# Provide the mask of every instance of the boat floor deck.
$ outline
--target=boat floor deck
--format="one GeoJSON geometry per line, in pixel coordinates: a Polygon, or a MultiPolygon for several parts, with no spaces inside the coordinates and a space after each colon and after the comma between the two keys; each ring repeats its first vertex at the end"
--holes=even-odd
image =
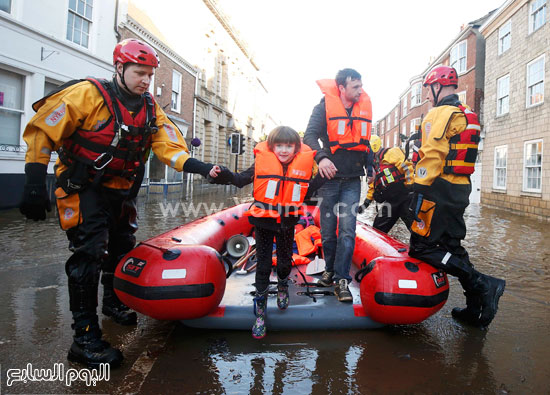
{"type": "MultiPolygon", "coordinates": [[[[340,329],[361,329],[378,328],[384,326],[367,317],[361,303],[359,286],[355,281],[348,285],[353,296],[353,303],[347,303],[339,302],[334,294],[334,287],[319,287],[315,285],[305,286],[317,282],[321,274],[311,276],[305,275],[306,265],[293,267],[289,279],[289,308],[282,311],[277,308],[276,299],[276,274],[272,272],[266,322],[268,330],[317,330],[340,329]]],[[[240,274],[234,271],[227,280],[225,294],[218,308],[208,315],[197,319],[182,321],[185,325],[198,328],[209,328],[250,330],[255,320],[253,306],[255,271],[245,274],[240,274]]],[[[356,269],[352,264],[351,273],[353,278],[356,269]]]]}

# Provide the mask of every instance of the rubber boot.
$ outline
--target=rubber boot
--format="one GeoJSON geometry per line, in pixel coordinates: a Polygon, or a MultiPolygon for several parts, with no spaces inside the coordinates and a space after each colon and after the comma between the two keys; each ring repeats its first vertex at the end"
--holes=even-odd
{"type": "Polygon", "coordinates": [[[267,289],[262,293],[257,292],[257,294],[253,301],[254,301],[254,313],[256,317],[256,320],[252,329],[252,336],[256,339],[261,339],[265,337],[266,333],[266,322],[267,300],[267,289]]]}
{"type": "Polygon", "coordinates": [[[468,310],[468,298],[467,301],[467,306],[464,314],[468,314],[469,320],[465,322],[484,327],[488,326],[493,319],[498,309],[498,302],[504,291],[505,285],[505,281],[481,273],[474,269],[472,265],[461,260],[455,256],[450,254],[445,256],[447,259],[444,269],[447,273],[457,277],[465,290],[470,295],[470,303],[473,307],[468,310]],[[481,313],[478,317],[478,310],[481,305],[481,313]]]}
{"type": "Polygon", "coordinates": [[[473,286],[474,291],[476,291],[480,300],[482,308],[481,315],[479,321],[480,325],[484,327],[488,326],[494,318],[498,309],[498,302],[504,291],[506,283],[504,280],[476,272],[477,274],[473,286]]]}
{"type": "Polygon", "coordinates": [[[277,291],[277,305],[280,310],[284,310],[288,308],[289,305],[288,278],[287,276],[285,279],[282,279],[278,278],[277,291]]]}
{"type": "Polygon", "coordinates": [[[114,274],[112,273],[103,272],[102,275],[101,281],[104,286],[104,291],[102,303],[102,313],[107,316],[111,317],[116,323],[123,325],[135,325],[137,322],[137,314],[129,309],[129,308],[120,301],[115,292],[113,286],[114,274]]]}
{"type": "Polygon", "coordinates": [[[121,351],[115,348],[112,348],[108,342],[102,340],[102,333],[99,327],[97,315],[91,312],[73,312],[74,323],[71,327],[75,330],[74,340],[68,353],[67,359],[72,362],[82,363],[90,368],[98,368],[100,364],[104,363],[109,364],[111,368],[119,367],[123,359],[121,351]]]}
{"type": "Polygon", "coordinates": [[[482,310],[481,300],[480,300],[479,296],[472,291],[465,291],[464,294],[466,297],[466,307],[462,308],[456,307],[452,309],[451,313],[454,318],[468,324],[476,326],[480,326],[480,318],[482,310]]]}

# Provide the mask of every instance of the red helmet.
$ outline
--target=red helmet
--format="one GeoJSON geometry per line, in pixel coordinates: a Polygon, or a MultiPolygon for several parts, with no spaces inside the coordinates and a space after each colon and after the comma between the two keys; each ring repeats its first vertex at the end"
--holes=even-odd
{"type": "Polygon", "coordinates": [[[458,76],[456,71],[453,67],[445,66],[438,66],[433,69],[429,72],[424,80],[423,86],[431,85],[437,82],[443,86],[454,85],[456,88],[458,85],[458,76]]]}
{"type": "Polygon", "coordinates": [[[113,52],[113,62],[114,66],[118,62],[123,64],[128,63],[135,63],[154,67],[158,67],[159,61],[156,51],[149,45],[136,39],[125,39],[116,45],[113,52]]]}

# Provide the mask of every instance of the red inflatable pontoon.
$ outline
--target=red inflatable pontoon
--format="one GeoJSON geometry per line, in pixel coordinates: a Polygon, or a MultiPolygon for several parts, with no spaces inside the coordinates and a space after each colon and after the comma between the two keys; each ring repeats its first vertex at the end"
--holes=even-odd
{"type": "MultiPolygon", "coordinates": [[[[226,279],[226,272],[231,263],[226,255],[226,242],[233,235],[251,236],[253,228],[243,214],[250,204],[242,204],[191,222],[141,243],[121,260],[115,274],[115,289],[122,302],[137,311],[157,319],[170,320],[181,320],[187,325],[201,328],[250,329],[254,321],[252,302],[254,271],[244,275],[230,271],[226,279]]],[[[282,312],[277,310],[273,296],[268,303],[268,324],[270,329],[336,329],[375,328],[388,324],[409,324],[421,322],[436,312],[446,303],[449,287],[446,275],[425,263],[409,257],[408,246],[358,221],[352,272],[357,281],[350,284],[354,304],[339,303],[333,293],[333,287],[325,288],[316,286],[317,276],[305,276],[305,267],[293,266],[290,279],[290,307],[282,312]]],[[[310,211],[319,225],[319,214],[316,207],[310,206],[310,211]]]]}

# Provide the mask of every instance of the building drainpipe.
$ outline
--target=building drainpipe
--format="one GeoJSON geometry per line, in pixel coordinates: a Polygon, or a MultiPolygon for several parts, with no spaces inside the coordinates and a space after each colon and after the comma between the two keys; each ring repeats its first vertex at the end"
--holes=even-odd
{"type": "Polygon", "coordinates": [[[115,10],[114,29],[117,38],[117,42],[120,41],[121,37],[121,35],[119,31],[118,30],[118,20],[119,4],[119,0],[115,0],[115,10]]]}
{"type": "MultiPolygon", "coordinates": [[[[198,92],[199,76],[199,72],[195,73],[195,85],[193,103],[193,109],[192,132],[192,138],[196,138],[196,120],[197,98],[198,92]]],[[[189,192],[190,184],[192,184],[193,180],[193,175],[192,173],[188,173],[187,180],[187,185],[186,189],[188,193],[189,192]]],[[[191,148],[191,157],[195,157],[195,153],[193,148],[191,148]]]]}

